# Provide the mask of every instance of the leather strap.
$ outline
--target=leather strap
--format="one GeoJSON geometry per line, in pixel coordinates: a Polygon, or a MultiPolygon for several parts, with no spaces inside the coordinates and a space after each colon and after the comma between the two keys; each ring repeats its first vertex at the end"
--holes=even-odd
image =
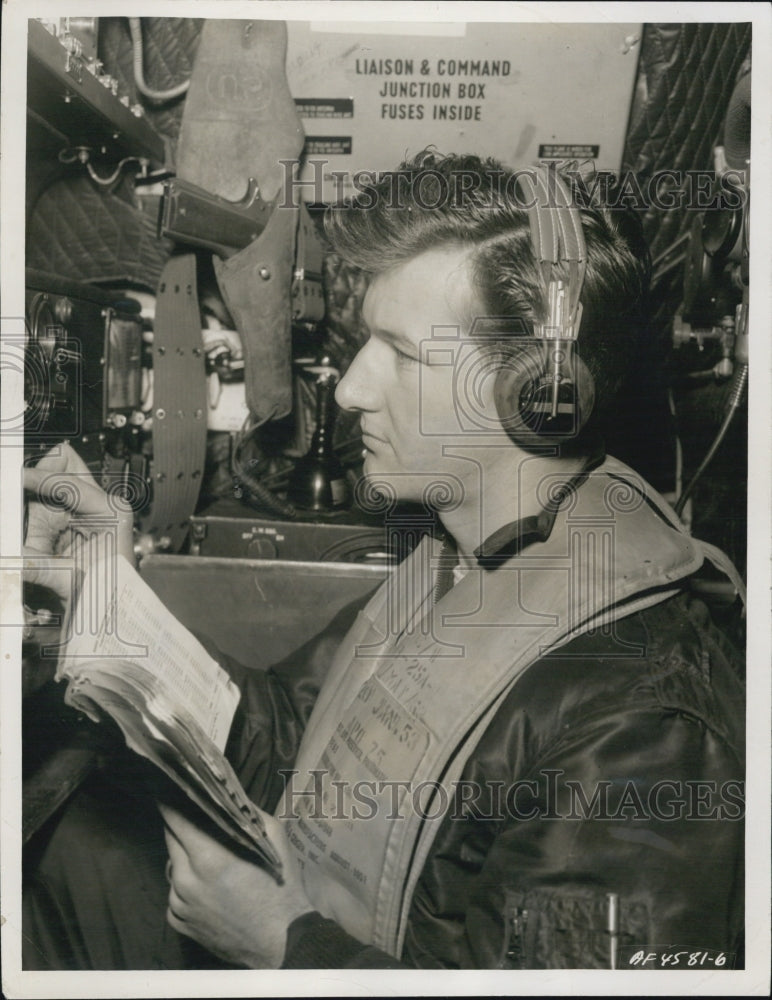
{"type": "Polygon", "coordinates": [[[149,513],[140,522],[141,531],[150,533],[165,551],[178,551],[188,531],[188,520],[194,511],[200,490],[205,460],[207,422],[206,376],[196,282],[196,257],[189,254],[170,258],[162,273],[157,294],[153,349],[152,501],[149,513]]]}

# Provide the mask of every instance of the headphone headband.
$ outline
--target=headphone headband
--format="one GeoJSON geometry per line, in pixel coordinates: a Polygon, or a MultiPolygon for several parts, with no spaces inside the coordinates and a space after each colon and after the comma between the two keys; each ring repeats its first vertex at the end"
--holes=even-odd
{"type": "Polygon", "coordinates": [[[556,170],[542,167],[519,176],[518,181],[522,188],[526,180],[533,184],[527,202],[532,244],[541,268],[548,294],[548,314],[546,323],[535,325],[534,331],[536,336],[548,339],[576,339],[581,319],[580,297],[585,275],[587,256],[583,229],[579,212],[574,205],[569,187],[556,170]],[[554,273],[560,265],[567,265],[568,283],[554,273]]]}
{"type": "Polygon", "coordinates": [[[518,182],[525,193],[533,248],[540,267],[547,293],[547,321],[534,324],[534,335],[540,347],[541,370],[537,372],[520,360],[500,370],[494,389],[497,412],[511,438],[523,446],[563,443],[575,439],[591,413],[594,401],[594,382],[587,368],[574,350],[582,313],[581,294],[587,265],[587,253],[580,213],[573,203],[569,187],[554,169],[541,167],[518,175],[518,182]]]}

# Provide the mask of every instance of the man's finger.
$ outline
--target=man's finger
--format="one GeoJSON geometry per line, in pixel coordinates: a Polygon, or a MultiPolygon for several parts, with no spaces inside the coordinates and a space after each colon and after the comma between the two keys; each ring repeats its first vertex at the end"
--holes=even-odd
{"type": "Polygon", "coordinates": [[[183,840],[178,834],[177,830],[166,818],[162,811],[165,827],[164,834],[171,861],[173,865],[179,856],[187,856],[187,849],[183,840]]]}
{"type": "Polygon", "coordinates": [[[171,905],[168,905],[166,915],[167,921],[170,927],[177,932],[190,937],[190,930],[185,923],[186,922],[173,912],[171,905]]]}
{"type": "MultiPolygon", "coordinates": [[[[211,843],[211,837],[183,814],[173,807],[159,802],[158,807],[166,827],[167,845],[175,844],[177,849],[182,850],[187,858],[193,857],[198,849],[211,843]]],[[[170,847],[170,854],[174,864],[174,858],[170,847]]]]}
{"type": "Polygon", "coordinates": [[[50,472],[69,472],[90,474],[88,467],[82,458],[71,446],[68,442],[63,442],[52,447],[36,464],[36,468],[48,470],[50,472]]]}
{"type": "Polygon", "coordinates": [[[52,590],[60,600],[66,604],[73,599],[73,571],[71,566],[61,566],[62,561],[43,553],[39,553],[25,546],[24,551],[24,560],[23,581],[27,584],[34,584],[52,590]]]}
{"type": "Polygon", "coordinates": [[[169,892],[168,905],[171,911],[177,919],[184,922],[186,907],[185,902],[179,894],[174,885],[172,885],[169,892]]]}
{"type": "MultiPolygon", "coordinates": [[[[174,859],[171,855],[166,868],[166,875],[170,888],[170,893],[169,897],[170,903],[175,899],[185,905],[191,894],[195,895],[194,885],[188,860],[184,855],[178,853],[174,859]]],[[[175,912],[181,915],[182,911],[179,906],[175,906],[175,912]]]]}
{"type": "Polygon", "coordinates": [[[116,514],[117,498],[110,497],[99,487],[90,474],[58,473],[36,467],[24,469],[24,488],[47,501],[55,503],[74,513],[83,514],[116,514]]]}

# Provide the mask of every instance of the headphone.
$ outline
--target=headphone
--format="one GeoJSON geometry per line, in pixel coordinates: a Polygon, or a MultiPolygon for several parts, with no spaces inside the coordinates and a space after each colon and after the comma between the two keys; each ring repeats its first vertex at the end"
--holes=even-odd
{"type": "Polygon", "coordinates": [[[563,444],[576,438],[590,417],[595,399],[595,386],[590,372],[575,350],[582,313],[581,294],[587,263],[586,245],[579,211],[573,204],[569,187],[556,171],[541,167],[518,176],[518,185],[526,196],[532,245],[547,289],[547,314],[545,322],[534,324],[533,337],[516,337],[503,341],[505,356],[496,376],[494,388],[494,401],[499,418],[510,438],[518,445],[528,447],[563,444]],[[531,191],[525,190],[525,182],[530,182],[531,191]]]}

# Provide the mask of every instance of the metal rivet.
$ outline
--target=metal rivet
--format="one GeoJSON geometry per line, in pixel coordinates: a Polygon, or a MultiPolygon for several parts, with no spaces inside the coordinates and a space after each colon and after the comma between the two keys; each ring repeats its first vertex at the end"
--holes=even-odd
{"type": "Polygon", "coordinates": [[[165,418],[166,414],[165,410],[162,408],[160,408],[156,410],[156,417],[161,420],[165,418]]]}
{"type": "Polygon", "coordinates": [[[166,352],[166,351],[165,347],[161,346],[157,347],[157,351],[160,356],[164,356],[166,352]]]}
{"type": "Polygon", "coordinates": [[[261,266],[258,271],[259,276],[263,280],[269,280],[271,276],[271,273],[268,267],[264,266],[261,266]]]}

